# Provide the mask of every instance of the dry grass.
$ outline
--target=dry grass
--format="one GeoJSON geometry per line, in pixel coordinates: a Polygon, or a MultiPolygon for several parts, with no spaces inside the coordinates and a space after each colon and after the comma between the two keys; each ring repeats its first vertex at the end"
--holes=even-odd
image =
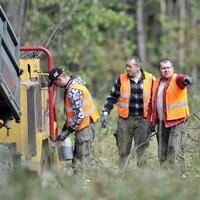
{"type": "MultiPolygon", "coordinates": [[[[97,129],[98,130],[93,147],[93,151],[94,157],[92,166],[90,176],[86,177],[79,177],[74,175],[68,162],[64,168],[58,168],[52,169],[46,172],[43,179],[42,184],[40,179],[28,176],[23,171],[19,171],[6,178],[0,180],[0,199],[13,199],[17,200],[26,199],[30,200],[41,199],[78,200],[76,199],[93,200],[119,200],[123,199],[140,200],[166,200],[172,199],[177,200],[186,200],[190,199],[195,200],[200,200],[200,194],[199,190],[200,184],[199,178],[200,166],[200,148],[198,143],[188,140],[186,151],[186,168],[184,172],[173,170],[165,170],[160,168],[157,157],[157,146],[155,137],[151,138],[148,154],[148,168],[141,170],[135,166],[135,158],[132,158],[126,171],[122,173],[118,169],[117,163],[118,159],[117,149],[115,144],[115,140],[113,134],[116,128],[116,119],[111,117],[107,131],[101,128],[99,122],[97,129]]],[[[190,133],[193,137],[198,136],[198,131],[191,129],[190,133]]]]}

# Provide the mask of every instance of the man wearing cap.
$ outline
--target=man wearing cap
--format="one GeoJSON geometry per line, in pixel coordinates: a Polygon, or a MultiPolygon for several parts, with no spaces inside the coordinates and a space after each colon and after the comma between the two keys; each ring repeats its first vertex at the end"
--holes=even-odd
{"type": "Polygon", "coordinates": [[[64,96],[65,106],[66,120],[61,133],[58,137],[56,141],[64,141],[68,137],[70,133],[75,132],[74,157],[73,161],[76,173],[79,173],[90,166],[90,158],[92,143],[94,139],[95,129],[95,122],[99,119],[99,114],[97,110],[91,95],[87,88],[86,89],[85,82],[78,76],[70,76],[66,75],[66,74],[62,68],[54,68],[49,74],[49,88],[54,84],[59,87],[65,89],[64,96]]]}

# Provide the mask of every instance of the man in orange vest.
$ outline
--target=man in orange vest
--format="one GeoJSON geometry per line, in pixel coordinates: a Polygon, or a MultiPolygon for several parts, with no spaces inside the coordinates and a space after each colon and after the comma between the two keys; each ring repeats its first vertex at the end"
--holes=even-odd
{"type": "Polygon", "coordinates": [[[153,86],[152,101],[149,105],[148,120],[152,122],[153,126],[158,125],[157,133],[158,149],[158,156],[160,164],[166,166],[174,166],[176,161],[179,166],[183,166],[184,162],[184,149],[185,143],[187,136],[187,121],[189,118],[189,112],[187,94],[187,86],[192,83],[192,78],[188,76],[182,74],[178,74],[174,73],[174,68],[172,63],[168,58],[160,60],[158,67],[160,75],[160,78],[156,79],[153,86]]]}
{"type": "Polygon", "coordinates": [[[65,89],[64,98],[65,108],[66,120],[61,133],[58,137],[56,141],[63,141],[73,132],[75,132],[74,157],[74,162],[75,172],[79,173],[88,168],[90,164],[90,160],[92,143],[94,139],[95,129],[95,123],[98,119],[100,117],[93,100],[91,95],[87,88],[86,89],[85,82],[78,76],[70,76],[66,75],[66,74],[62,68],[54,68],[49,74],[49,88],[54,84],[59,87],[65,89]]]}
{"type": "Polygon", "coordinates": [[[127,59],[126,66],[126,72],[121,74],[116,80],[110,92],[110,94],[107,98],[102,112],[101,124],[104,129],[107,125],[108,117],[111,111],[116,103],[118,104],[118,125],[116,133],[114,135],[116,138],[116,143],[118,151],[120,157],[119,164],[120,168],[124,166],[126,159],[130,152],[132,146],[132,142],[134,138],[135,147],[141,145],[137,150],[137,166],[140,167],[146,165],[147,160],[147,156],[146,149],[148,145],[145,142],[147,141],[148,135],[147,121],[146,120],[147,114],[148,104],[150,100],[153,82],[154,78],[152,74],[145,72],[141,67],[141,61],[139,57],[134,56],[127,59]],[[144,143],[144,145],[140,144],[144,143]]]}

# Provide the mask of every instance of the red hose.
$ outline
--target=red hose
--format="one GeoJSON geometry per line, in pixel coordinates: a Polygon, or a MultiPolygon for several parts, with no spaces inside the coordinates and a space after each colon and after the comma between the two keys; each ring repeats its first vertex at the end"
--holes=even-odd
{"type": "MultiPolygon", "coordinates": [[[[55,139],[55,135],[57,139],[58,133],[58,124],[55,109],[55,103],[56,91],[56,87],[54,86],[50,89],[49,90],[49,112],[50,130],[50,137],[54,139],[55,139]],[[54,123],[55,121],[57,126],[55,132],[54,134],[54,123]]],[[[20,47],[20,51],[40,51],[45,52],[48,58],[48,74],[52,69],[52,64],[53,64],[52,60],[52,56],[50,52],[46,48],[38,46],[22,46],[24,47],[20,47]]]]}

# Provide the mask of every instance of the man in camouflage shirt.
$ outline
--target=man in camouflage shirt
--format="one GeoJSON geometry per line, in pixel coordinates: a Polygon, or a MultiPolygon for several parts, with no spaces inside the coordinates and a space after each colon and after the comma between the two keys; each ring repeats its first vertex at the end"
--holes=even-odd
{"type": "Polygon", "coordinates": [[[64,141],[71,133],[75,132],[74,157],[73,164],[74,162],[75,172],[79,174],[84,170],[88,168],[90,164],[92,143],[94,139],[95,129],[95,123],[99,117],[99,114],[97,110],[91,95],[85,85],[85,82],[78,76],[67,76],[62,68],[55,68],[50,72],[49,77],[50,81],[49,86],[50,87],[54,84],[57,86],[65,89],[64,99],[65,103],[66,120],[61,133],[58,137],[56,141],[64,141]]]}

